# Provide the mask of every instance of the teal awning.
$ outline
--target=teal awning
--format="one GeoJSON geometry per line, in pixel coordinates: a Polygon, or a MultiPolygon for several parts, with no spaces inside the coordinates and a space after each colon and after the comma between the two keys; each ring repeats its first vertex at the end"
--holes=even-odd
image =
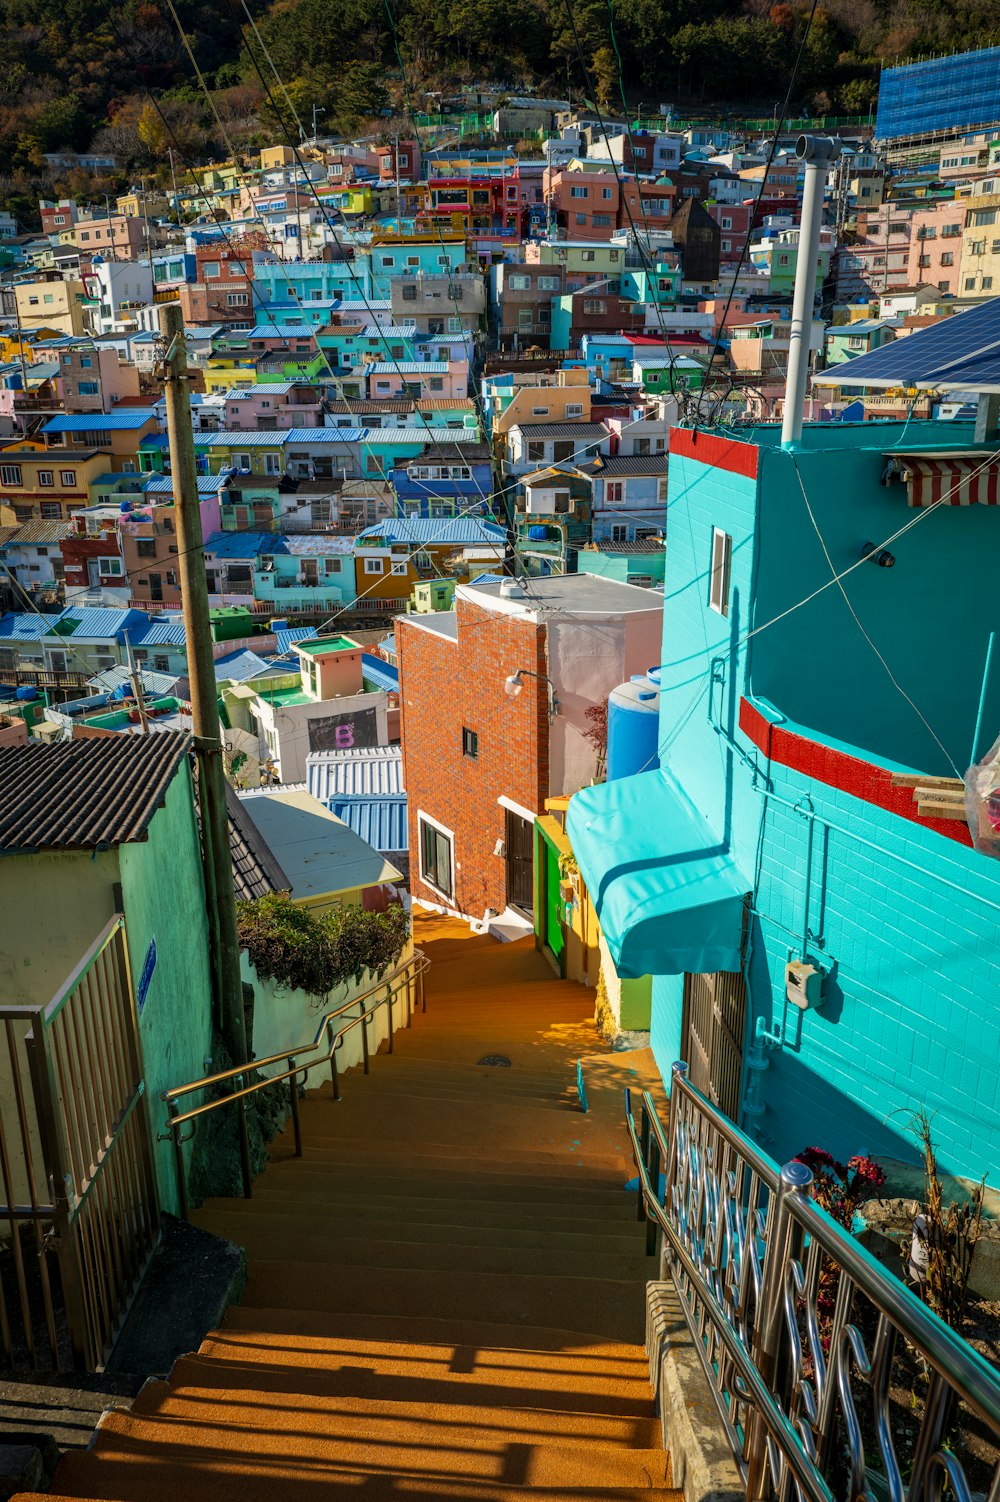
{"type": "Polygon", "coordinates": [[[668,773],[659,769],[585,789],[573,796],[568,805],[567,830],[584,881],[597,910],[603,932],[621,978],[636,978],[648,974],[709,973],[719,970],[738,971],[741,967],[742,900],[752,885],[741,872],[727,844],[721,841],[668,773]]]}

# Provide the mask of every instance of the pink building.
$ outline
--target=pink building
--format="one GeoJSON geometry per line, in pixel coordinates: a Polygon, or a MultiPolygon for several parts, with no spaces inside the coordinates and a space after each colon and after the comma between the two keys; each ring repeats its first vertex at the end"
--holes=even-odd
{"type": "Polygon", "coordinates": [[[962,233],[965,217],[964,203],[951,200],[937,203],[925,209],[913,210],[906,282],[911,287],[929,283],[942,292],[954,295],[959,294],[962,253],[962,233]]]}
{"type": "Polygon", "coordinates": [[[233,431],[263,431],[318,427],[323,426],[323,411],[320,389],[307,382],[290,380],[260,383],[228,392],[225,405],[225,427],[233,431]]]}
{"type": "Polygon", "coordinates": [[[368,398],[397,398],[409,396],[419,399],[434,397],[453,398],[468,397],[469,363],[465,360],[417,362],[371,362],[364,367],[367,383],[368,398]]]}
{"type": "Polygon", "coordinates": [[[141,396],[139,374],[135,366],[122,360],[116,348],[89,343],[77,345],[62,351],[60,373],[57,379],[57,389],[67,410],[75,413],[110,412],[121,403],[139,403],[141,396]]]}
{"type": "Polygon", "coordinates": [[[618,225],[620,202],[618,181],[609,163],[609,168],[593,171],[570,168],[547,169],[543,175],[543,189],[560,226],[569,240],[610,241],[618,225]]]}
{"type": "MultiPolygon", "coordinates": [[[[752,202],[736,204],[713,203],[705,205],[707,211],[720,227],[720,265],[735,265],[739,262],[745,241],[750,229],[755,207],[752,202]]],[[[758,224],[764,215],[758,211],[758,224]]]]}
{"type": "Polygon", "coordinates": [[[422,160],[419,142],[415,140],[395,138],[377,150],[377,164],[380,182],[420,182],[422,175],[422,160]]]}
{"type": "Polygon", "coordinates": [[[145,220],[141,217],[122,214],[78,219],[76,223],[76,245],[82,257],[95,254],[105,256],[110,254],[120,259],[135,260],[145,253],[146,243],[145,220]]]}

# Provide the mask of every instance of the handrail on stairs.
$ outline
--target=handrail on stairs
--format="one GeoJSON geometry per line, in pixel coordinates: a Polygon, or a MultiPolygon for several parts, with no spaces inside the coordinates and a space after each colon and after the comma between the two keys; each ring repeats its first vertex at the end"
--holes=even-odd
{"type": "Polygon", "coordinates": [[[1000,1499],[1000,1373],[812,1198],[813,1175],[798,1159],[781,1167],[689,1082],[686,1063],[673,1065],[668,1126],[665,1131],[650,1093],[625,1091],[626,1124],[638,1173],[638,1218],[647,1222],[647,1252],[652,1255],[662,1232],[661,1278],[670,1277],[746,1488],[746,1502],[774,1502],[794,1495],[802,1502],[832,1502],[838,1496],[886,1497],[889,1502],[937,1502],[945,1492],[957,1502],[972,1502],[961,1430],[978,1426],[992,1451],[990,1497],[1000,1499]],[[892,1388],[912,1383],[906,1401],[892,1388]]]}
{"type": "Polygon", "coordinates": [[[182,1219],[190,1218],[183,1147],[194,1136],[199,1118],[236,1103],[243,1196],[252,1198],[252,1174],[246,1116],[246,1100],[257,1092],[286,1080],[290,1081],[290,1105],[296,1157],[303,1156],[298,1090],[312,1069],[329,1062],[334,1101],[341,1101],[337,1053],[350,1031],[361,1025],[364,1074],[370,1073],[370,1047],[368,1025],[385,1006],[388,1023],[388,1053],[394,1052],[394,1005],[401,991],[406,993],[405,1027],[409,1027],[415,1007],[426,1013],[425,975],[431,964],[421,950],[415,950],[388,975],[379,977],[371,987],[323,1015],[312,1041],[162,1091],[160,1098],[168,1108],[167,1131],[158,1133],[158,1141],[172,1141],[182,1219]],[[234,1086],[225,1093],[181,1112],[178,1102],[195,1092],[229,1083],[234,1086]],[[276,1064],[286,1065],[280,1072],[248,1081],[249,1075],[276,1064]],[[337,1020],[350,1013],[349,1018],[337,1028],[337,1020]],[[194,1124],[186,1135],[181,1129],[188,1123],[194,1124]],[[317,1056],[303,1061],[301,1055],[313,1053],[317,1056]]]}

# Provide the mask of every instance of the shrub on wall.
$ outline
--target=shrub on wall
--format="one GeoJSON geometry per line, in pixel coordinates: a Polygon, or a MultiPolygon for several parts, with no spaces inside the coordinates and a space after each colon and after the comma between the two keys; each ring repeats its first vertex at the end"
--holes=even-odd
{"type": "Polygon", "coordinates": [[[240,946],[246,950],[258,976],[288,989],[300,989],[313,995],[326,996],[338,986],[358,977],[364,969],[380,972],[396,963],[408,937],[410,919],[401,904],[395,903],[383,912],[369,912],[355,906],[316,917],[284,896],[270,895],[237,905],[237,923],[240,946]]]}

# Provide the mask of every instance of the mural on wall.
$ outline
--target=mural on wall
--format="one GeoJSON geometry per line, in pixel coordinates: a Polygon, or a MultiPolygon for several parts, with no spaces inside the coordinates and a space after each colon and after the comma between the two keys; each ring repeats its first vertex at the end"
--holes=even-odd
{"type": "Polygon", "coordinates": [[[343,750],[378,746],[377,715],[373,706],[359,710],[310,720],[308,724],[309,745],[310,751],[343,750]]]}

